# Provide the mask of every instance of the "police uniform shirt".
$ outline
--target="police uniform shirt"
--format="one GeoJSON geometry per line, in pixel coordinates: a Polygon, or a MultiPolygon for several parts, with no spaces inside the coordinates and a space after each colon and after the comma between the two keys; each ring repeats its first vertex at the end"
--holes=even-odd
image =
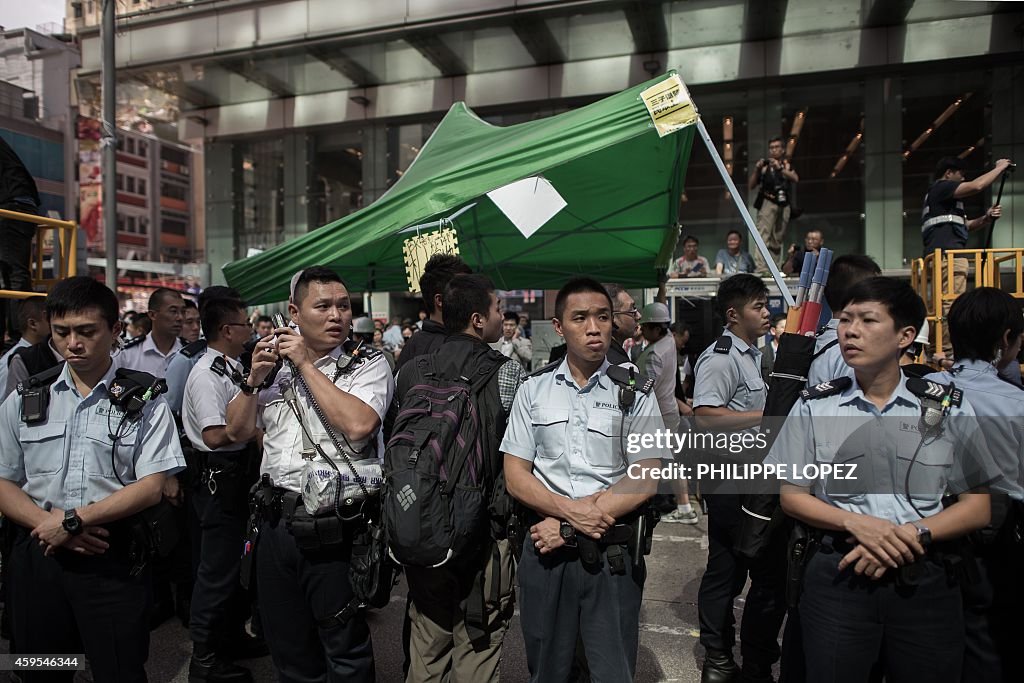
{"type": "Polygon", "coordinates": [[[639,453],[629,453],[629,436],[655,433],[664,428],[655,396],[638,391],[630,414],[624,418],[619,406],[620,387],[607,376],[608,360],[604,362],[583,387],[578,387],[572,377],[566,358],[555,369],[528,376],[516,394],[500,451],[533,463],[533,474],[552,492],[576,500],[609,488],[626,474],[628,465],[650,458],[671,459],[672,453],[666,448],[635,448],[639,453]]]}
{"type": "Polygon", "coordinates": [[[766,386],[761,374],[760,364],[761,352],[755,347],[748,344],[726,328],[722,335],[731,339],[732,344],[728,353],[715,353],[717,341],[709,346],[699,357],[695,366],[696,375],[693,402],[693,407],[725,407],[736,412],[764,410],[766,395],[766,386]]]}
{"type": "Polygon", "coordinates": [[[845,363],[838,343],[831,344],[838,341],[838,319],[832,318],[826,325],[824,330],[816,337],[815,348],[815,354],[821,354],[812,361],[808,374],[807,386],[812,387],[841,376],[852,374],[852,369],[845,363]]]}
{"type": "MultiPolygon", "coordinates": [[[[271,476],[275,485],[297,491],[301,490],[300,475],[305,462],[302,457],[302,430],[293,411],[286,402],[283,395],[284,387],[292,381],[290,370],[286,364],[281,369],[273,385],[259,394],[258,426],[265,428],[264,449],[261,472],[271,476]]],[[[377,414],[382,424],[395,391],[395,381],[383,353],[366,359],[350,372],[340,374],[335,384],[340,389],[369,405],[377,414]]],[[[341,457],[311,406],[305,393],[296,387],[295,392],[306,427],[313,438],[330,457],[338,461],[341,457]]],[[[327,377],[333,377],[336,371],[336,363],[344,347],[338,346],[328,355],[315,362],[314,366],[327,377]]],[[[383,459],[384,446],[382,433],[380,429],[371,438],[375,439],[377,458],[383,459]]],[[[349,439],[353,448],[362,449],[370,440],[356,441],[349,439]]],[[[356,454],[355,460],[367,458],[356,454]]]]}
{"type": "Polygon", "coordinates": [[[121,367],[149,373],[159,378],[166,378],[168,366],[172,359],[182,348],[181,338],[175,338],[174,343],[167,354],[163,354],[156,346],[150,333],[142,342],[128,348],[122,349],[117,357],[116,363],[121,367]]]}
{"type": "Polygon", "coordinates": [[[946,492],[961,493],[973,487],[967,480],[979,481],[979,457],[984,447],[972,448],[981,440],[973,408],[965,397],[960,407],[952,407],[941,435],[922,446],[911,470],[909,489],[920,516],[907,498],[907,470],[921,441],[920,424],[922,412],[920,398],[906,388],[906,380],[902,379],[882,411],[866,397],[853,377],[847,390],[818,398],[797,400],[764,462],[786,465],[785,480],[794,485],[810,488],[814,495],[828,504],[850,512],[866,514],[900,524],[931,516],[942,510],[942,497],[946,492]],[[842,466],[841,471],[832,475],[814,478],[814,469],[823,465],[842,466]]]}
{"type": "Polygon", "coordinates": [[[201,438],[203,430],[210,427],[227,425],[226,412],[228,403],[241,391],[228,377],[214,372],[211,366],[216,358],[223,358],[229,371],[236,368],[241,374],[241,363],[213,350],[204,354],[198,361],[186,381],[182,406],[182,420],[187,437],[196,450],[206,452],[231,452],[244,450],[247,443],[235,443],[216,449],[210,449],[201,438]]]}
{"type": "Polygon", "coordinates": [[[116,465],[120,478],[127,485],[151,474],[162,472],[171,475],[183,470],[185,465],[172,415],[162,397],[146,402],[141,419],[116,444],[116,462],[112,464],[112,442],[109,435],[116,430],[123,412],[110,404],[107,388],[114,378],[115,368],[114,364],[86,397],[81,397],[67,365],[50,388],[50,398],[46,422],[26,425],[21,419],[22,397],[15,392],[0,408],[0,478],[17,483],[39,507],[52,506],[64,510],[81,507],[104,499],[122,488],[111,466],[116,465]]]}
{"type": "Polygon", "coordinates": [[[167,385],[167,390],[165,397],[174,414],[182,415],[185,386],[192,370],[206,352],[205,350],[190,357],[178,352],[168,362],[165,378],[167,385]]]}
{"type": "Polygon", "coordinates": [[[32,345],[23,337],[5,353],[0,358],[0,392],[4,392],[0,396],[0,402],[10,393],[6,391],[7,381],[10,361],[15,352],[22,348],[25,348],[32,345]]]}
{"type": "Polygon", "coordinates": [[[665,427],[673,430],[678,427],[679,413],[675,398],[675,383],[678,364],[678,356],[673,335],[667,332],[660,340],[647,346],[641,353],[637,360],[640,373],[655,380],[653,391],[656,397],[665,427]]]}
{"type": "Polygon", "coordinates": [[[978,360],[958,360],[951,372],[940,372],[929,374],[924,378],[944,384],[952,382],[970,396],[971,403],[985,436],[989,451],[995,464],[1002,476],[997,488],[1006,492],[1015,500],[1024,501],[1024,464],[1021,457],[1024,452],[1024,391],[999,378],[996,368],[990,363],[978,360]]]}

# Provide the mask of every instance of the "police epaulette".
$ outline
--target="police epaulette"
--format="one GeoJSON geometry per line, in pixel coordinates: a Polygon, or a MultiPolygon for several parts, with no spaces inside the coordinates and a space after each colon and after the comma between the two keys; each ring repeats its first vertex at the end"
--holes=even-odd
{"type": "Polygon", "coordinates": [[[716,340],[714,351],[715,353],[724,354],[729,354],[733,344],[732,338],[726,335],[723,335],[716,340]]]}
{"type": "Polygon", "coordinates": [[[140,336],[132,338],[124,343],[121,348],[123,350],[129,349],[139,345],[143,343],[147,337],[145,334],[140,336]]]}
{"type": "Polygon", "coordinates": [[[800,395],[803,400],[808,400],[820,398],[840,393],[849,388],[852,384],[852,379],[848,376],[841,376],[841,377],[821,383],[813,387],[801,390],[800,395]]]}
{"type": "Polygon", "coordinates": [[[963,391],[952,384],[944,384],[923,378],[908,378],[906,382],[906,386],[909,391],[919,397],[924,398],[931,399],[938,402],[942,402],[949,396],[949,405],[955,407],[961,407],[963,396],[963,391]]]}
{"type": "Polygon", "coordinates": [[[64,363],[62,362],[55,366],[34,375],[17,384],[17,391],[21,396],[26,389],[50,385],[63,373],[64,363]]]}
{"type": "Polygon", "coordinates": [[[536,376],[552,372],[563,362],[559,360],[547,364],[532,372],[525,375],[524,380],[536,376]]]}
{"type": "Polygon", "coordinates": [[[208,345],[208,341],[205,339],[199,339],[193,342],[187,344],[178,352],[187,358],[192,358],[205,351],[208,345]]]}

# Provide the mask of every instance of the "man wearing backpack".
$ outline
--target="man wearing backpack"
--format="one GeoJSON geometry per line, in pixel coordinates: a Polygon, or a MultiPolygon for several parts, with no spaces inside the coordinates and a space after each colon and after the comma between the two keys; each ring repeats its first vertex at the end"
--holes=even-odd
{"type": "Polygon", "coordinates": [[[610,365],[606,357],[611,340],[613,304],[603,286],[590,278],[578,278],[567,283],[556,297],[554,326],[567,344],[567,358],[529,375],[515,399],[502,445],[508,492],[527,508],[524,523],[529,530],[518,565],[521,619],[531,682],[568,680],[578,641],[581,637],[592,681],[633,681],[638,649],[639,616],[646,571],[644,560],[653,526],[645,504],[656,486],[648,471],[673,458],[668,448],[645,448],[647,439],[665,431],[651,381],[637,377],[635,370],[610,365]]]}
{"type": "Polygon", "coordinates": [[[498,681],[502,639],[514,612],[512,556],[504,533],[509,501],[504,487],[499,446],[509,410],[524,373],[519,363],[488,348],[501,335],[503,318],[492,281],[481,274],[454,275],[443,293],[443,316],[448,338],[434,353],[419,357],[404,367],[397,378],[395,431],[385,455],[386,489],[384,507],[392,551],[405,566],[409,588],[410,660],[406,681],[498,681]],[[427,473],[438,476],[440,486],[451,486],[450,497],[418,487],[427,473]],[[420,406],[439,405],[443,406],[426,415],[420,406]],[[424,447],[425,456],[420,458],[417,443],[424,447]]]}

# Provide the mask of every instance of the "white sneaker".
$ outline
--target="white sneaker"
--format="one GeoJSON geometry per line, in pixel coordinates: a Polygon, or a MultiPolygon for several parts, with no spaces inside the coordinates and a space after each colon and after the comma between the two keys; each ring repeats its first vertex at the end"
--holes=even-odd
{"type": "Polygon", "coordinates": [[[687,512],[682,512],[677,508],[671,512],[662,516],[661,521],[673,523],[681,523],[691,525],[697,524],[699,520],[698,513],[694,510],[687,512]]]}

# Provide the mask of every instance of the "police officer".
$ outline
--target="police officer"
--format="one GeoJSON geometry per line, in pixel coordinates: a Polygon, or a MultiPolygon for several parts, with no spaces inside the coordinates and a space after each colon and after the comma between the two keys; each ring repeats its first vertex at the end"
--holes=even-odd
{"type": "Polygon", "coordinates": [[[862,280],[882,274],[874,259],[865,255],[851,254],[838,257],[832,262],[827,281],[824,295],[833,317],[819,330],[816,338],[815,353],[808,375],[808,386],[812,387],[849,372],[839,349],[837,334],[840,305],[850,287],[862,280]]]}
{"type": "MultiPolygon", "coordinates": [[[[94,279],[82,276],[58,282],[48,295],[46,304],[55,343],[68,362],[28,381],[0,407],[0,511],[19,526],[12,556],[12,618],[17,654],[86,653],[97,681],[146,681],[144,666],[149,644],[147,609],[150,597],[149,573],[141,565],[144,549],[132,544],[131,517],[159,502],[164,480],[184,466],[170,412],[162,398],[148,400],[147,387],[132,387],[116,375],[110,352],[119,331],[117,296],[94,279]],[[142,404],[117,403],[132,396],[142,404]]],[[[24,672],[23,681],[32,681],[37,674],[24,672]]],[[[61,678],[71,681],[74,671],[61,678]]]]}
{"type": "Polygon", "coordinates": [[[258,420],[266,429],[261,472],[274,483],[261,510],[263,518],[255,555],[259,606],[265,636],[281,681],[334,680],[371,681],[375,676],[369,628],[361,611],[352,609],[354,595],[347,575],[354,533],[361,531],[358,510],[343,509],[347,522],[333,512],[313,518],[306,517],[300,482],[306,440],[328,456],[340,468],[347,467],[326,427],[341,441],[349,459],[377,459],[384,451],[379,428],[395,390],[389,366],[379,352],[363,347],[357,357],[352,355],[355,345],[347,342],[352,319],[349,291],[336,273],[324,267],[313,267],[295,274],[288,312],[302,335],[287,326],[257,343],[248,380],[227,407],[227,435],[236,443],[254,437],[258,420]],[[271,384],[255,395],[280,359],[288,360],[271,384]],[[320,409],[316,411],[308,391],[320,409]]]}
{"type": "Polygon", "coordinates": [[[200,525],[198,568],[191,604],[190,633],[194,644],[189,678],[210,681],[250,681],[250,671],[230,662],[231,657],[267,654],[266,648],[245,633],[244,625],[248,614],[248,597],[239,584],[240,554],[248,519],[249,461],[255,454],[254,442],[235,442],[226,434],[226,411],[228,403],[239,391],[244,378],[238,358],[250,336],[250,326],[243,301],[221,297],[204,302],[203,325],[209,344],[208,350],[197,363],[186,383],[182,416],[185,430],[198,458],[201,475],[192,500],[200,525]]]}
{"type": "Polygon", "coordinates": [[[1019,531],[1024,523],[1024,469],[1020,456],[1024,449],[1024,391],[1000,377],[1000,371],[1007,366],[1017,366],[1024,330],[1024,319],[1020,306],[1010,294],[996,288],[980,287],[958,297],[949,310],[949,331],[956,360],[951,371],[927,375],[926,379],[945,384],[953,382],[968,394],[1000,474],[1005,496],[993,493],[992,525],[971,544],[978,567],[977,579],[963,584],[966,634],[963,680],[1018,681],[1024,678],[1024,667],[1017,652],[1018,644],[1013,636],[1024,606],[1024,593],[1019,586],[1024,570],[1024,548],[1019,531]]]}
{"type": "Polygon", "coordinates": [[[668,449],[629,448],[638,435],[664,429],[656,402],[646,384],[632,388],[629,370],[610,365],[606,358],[612,330],[612,302],[601,284],[586,277],[569,281],[556,296],[554,328],[567,342],[567,357],[530,375],[517,394],[502,444],[506,482],[509,493],[527,508],[527,533],[518,567],[521,617],[531,681],[566,681],[581,636],[592,681],[631,681],[635,674],[642,589],[646,574],[642,547],[635,539],[646,518],[645,502],[654,491],[653,480],[642,475],[672,455],[668,449]]]}
{"type": "MultiPolygon", "coordinates": [[[[733,551],[734,540],[742,519],[741,498],[730,481],[708,490],[708,511],[709,556],[698,594],[700,641],[706,651],[702,674],[703,683],[735,680],[739,671],[731,655],[735,639],[733,604],[750,574],[751,584],[746,600],[741,629],[742,672],[744,680],[755,681],[770,680],[772,664],[779,659],[778,635],[785,613],[784,586],[784,545],[773,542],[765,559],[749,563],[733,551]]],[[[722,282],[717,293],[717,302],[726,324],[723,335],[702,353],[695,366],[694,411],[700,425],[709,431],[758,430],[765,404],[766,388],[760,372],[760,353],[756,345],[758,338],[766,333],[770,325],[766,288],[760,279],[750,274],[737,274],[722,282]]]]}
{"type": "Polygon", "coordinates": [[[973,484],[991,479],[992,469],[984,460],[985,448],[969,403],[958,388],[903,376],[898,357],[914,339],[925,314],[924,304],[907,283],[876,276],[850,289],[840,315],[839,334],[843,357],[854,373],[805,391],[782,428],[765,462],[786,466],[781,505],[788,514],[813,528],[821,546],[807,561],[799,608],[808,681],[866,681],[876,669],[891,683],[925,680],[959,682],[964,639],[960,592],[952,578],[962,564],[952,543],[989,521],[989,494],[969,492],[973,484]],[[942,500],[948,489],[961,495],[945,509],[942,500]]]}
{"type": "Polygon", "coordinates": [[[153,326],[149,334],[134,338],[123,346],[118,358],[118,365],[149,373],[160,378],[165,378],[168,365],[173,357],[184,345],[180,337],[182,330],[184,311],[184,301],[179,292],[166,288],[158,288],[149,296],[149,313],[153,326]]]}

